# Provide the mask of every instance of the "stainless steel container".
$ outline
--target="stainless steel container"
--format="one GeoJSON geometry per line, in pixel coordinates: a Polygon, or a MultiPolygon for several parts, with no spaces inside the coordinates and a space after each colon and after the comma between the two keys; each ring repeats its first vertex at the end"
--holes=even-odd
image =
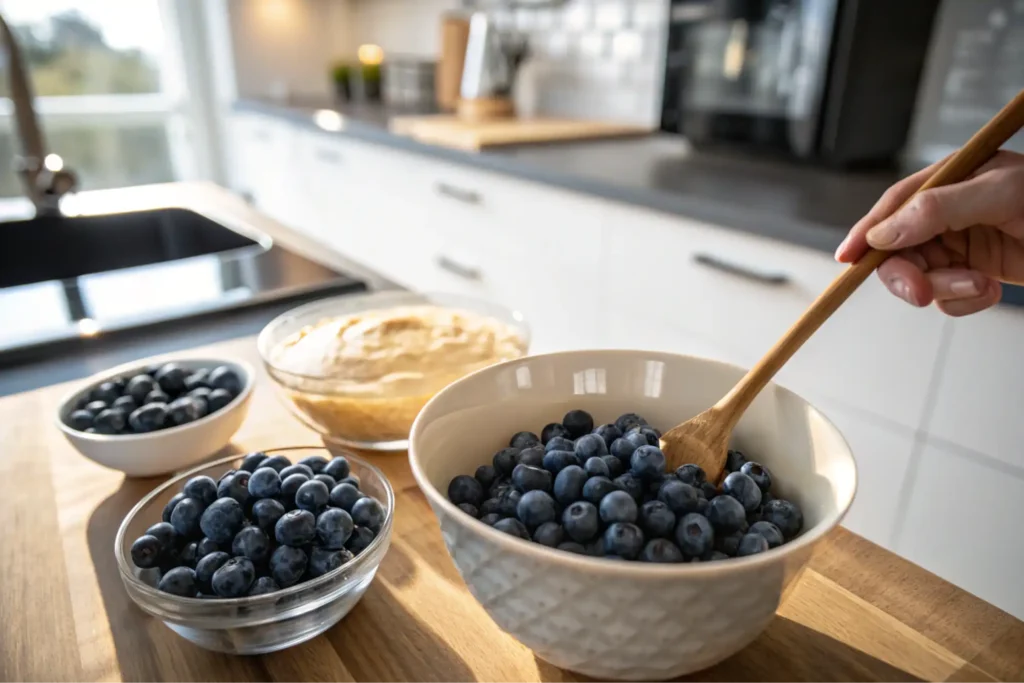
{"type": "Polygon", "coordinates": [[[406,58],[389,58],[384,61],[382,75],[384,100],[387,105],[398,107],[425,107],[434,106],[437,61],[406,58]]]}

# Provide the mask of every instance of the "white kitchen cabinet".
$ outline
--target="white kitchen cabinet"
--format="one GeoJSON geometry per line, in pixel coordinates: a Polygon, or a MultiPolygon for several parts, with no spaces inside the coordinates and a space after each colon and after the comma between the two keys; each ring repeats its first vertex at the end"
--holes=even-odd
{"type": "Polygon", "coordinates": [[[896,545],[896,552],[951,582],[990,602],[1020,619],[1024,619],[1024,594],[1020,582],[1021,568],[1024,564],[1024,543],[1020,523],[1020,501],[1024,499],[1024,475],[1015,476],[951,449],[929,444],[924,449],[918,463],[903,527],[896,545]]]}
{"type": "MultiPolygon", "coordinates": [[[[602,277],[606,310],[628,311],[633,324],[619,332],[630,346],[646,347],[649,338],[696,335],[719,348],[718,356],[749,367],[767,351],[844,267],[823,253],[692,221],[629,207],[617,207],[606,215],[607,233],[603,273],[622,273],[621,277],[602,277]]],[[[819,394],[915,430],[920,425],[926,401],[926,393],[940,346],[943,317],[935,311],[914,309],[891,297],[878,282],[868,281],[805,345],[781,372],[776,381],[800,393],[819,394]]]]}
{"type": "Polygon", "coordinates": [[[1021,347],[1024,336],[1024,309],[1004,306],[974,315],[950,320],[952,330],[947,354],[939,370],[934,406],[927,424],[927,432],[945,440],[1002,461],[1024,471],[1024,413],[1019,391],[1024,382],[1024,352],[1021,347]]]}

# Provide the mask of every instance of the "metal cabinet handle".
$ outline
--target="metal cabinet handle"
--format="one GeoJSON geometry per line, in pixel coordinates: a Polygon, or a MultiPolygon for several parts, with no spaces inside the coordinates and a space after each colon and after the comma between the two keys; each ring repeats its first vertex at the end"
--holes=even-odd
{"type": "Polygon", "coordinates": [[[444,270],[466,280],[479,281],[483,278],[480,269],[465,265],[443,254],[439,254],[436,258],[436,262],[439,267],[444,270]]]}
{"type": "Polygon", "coordinates": [[[729,262],[708,254],[698,253],[692,258],[695,262],[704,266],[760,283],[776,286],[782,286],[790,283],[790,277],[784,273],[759,272],[745,266],[729,262]]]}
{"type": "Polygon", "coordinates": [[[467,204],[478,205],[482,203],[482,197],[478,192],[471,190],[456,187],[443,182],[436,183],[436,191],[441,195],[467,204]]]}
{"type": "Polygon", "coordinates": [[[341,163],[342,157],[335,151],[324,149],[317,149],[315,155],[318,160],[328,163],[333,164],[341,163]]]}

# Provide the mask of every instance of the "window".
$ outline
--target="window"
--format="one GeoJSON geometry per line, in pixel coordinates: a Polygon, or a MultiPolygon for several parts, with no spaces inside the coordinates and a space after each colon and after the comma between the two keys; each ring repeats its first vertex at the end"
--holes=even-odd
{"type": "MultiPolygon", "coordinates": [[[[62,156],[65,166],[77,172],[83,190],[168,181],[201,175],[191,141],[199,122],[190,113],[185,93],[193,89],[185,81],[184,55],[178,20],[189,4],[183,0],[0,0],[0,10],[18,39],[33,84],[36,108],[49,152],[62,156]]],[[[12,156],[19,153],[5,68],[0,68],[0,177],[0,198],[22,195],[20,180],[10,169],[12,156]]]]}

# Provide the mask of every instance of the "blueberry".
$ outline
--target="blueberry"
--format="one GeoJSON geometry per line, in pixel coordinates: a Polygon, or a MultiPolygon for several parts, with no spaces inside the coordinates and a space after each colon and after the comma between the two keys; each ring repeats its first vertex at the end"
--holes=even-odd
{"type": "Polygon", "coordinates": [[[483,487],[479,481],[474,477],[466,475],[458,475],[451,480],[448,487],[448,496],[450,501],[457,505],[461,503],[468,503],[474,506],[479,507],[485,498],[483,487]]]}
{"type": "Polygon", "coordinates": [[[233,540],[231,545],[232,553],[236,556],[243,556],[257,564],[264,562],[269,556],[271,549],[270,539],[264,531],[256,526],[247,526],[240,530],[233,540]]]}
{"type": "Polygon", "coordinates": [[[761,514],[762,520],[773,524],[779,529],[786,540],[792,539],[800,532],[803,526],[803,516],[801,510],[795,503],[782,499],[774,499],[763,506],[761,514]]]}
{"type": "Polygon", "coordinates": [[[527,431],[522,431],[514,434],[509,443],[509,446],[520,450],[541,444],[540,438],[534,433],[527,431]]]}
{"type": "Polygon", "coordinates": [[[121,396],[113,401],[110,408],[122,411],[126,417],[127,416],[139,407],[133,397],[125,395],[127,396],[121,396]]]}
{"type": "Polygon", "coordinates": [[[144,405],[159,403],[160,404],[166,404],[170,403],[171,399],[169,395],[158,387],[145,396],[144,405]]]}
{"type": "Polygon", "coordinates": [[[630,472],[626,472],[613,480],[613,483],[619,488],[630,494],[637,503],[641,502],[644,491],[644,483],[630,472]]]}
{"type": "Polygon", "coordinates": [[[607,445],[602,437],[596,434],[587,434],[577,439],[574,445],[574,452],[580,460],[585,463],[587,459],[608,454],[608,449],[607,445]]]}
{"type": "Polygon", "coordinates": [[[614,455],[601,456],[601,460],[605,463],[608,469],[609,473],[607,476],[612,479],[619,477],[626,471],[626,467],[620,459],[614,455]]]}
{"type": "Polygon", "coordinates": [[[167,363],[161,367],[157,371],[154,376],[161,389],[169,395],[181,393],[185,388],[185,380],[188,374],[182,367],[175,363],[167,363]]]}
{"type": "Polygon", "coordinates": [[[182,548],[179,554],[179,560],[182,565],[194,568],[198,559],[197,542],[190,542],[182,548]]]}
{"type": "Polygon", "coordinates": [[[251,588],[248,594],[249,597],[272,593],[280,590],[280,586],[276,582],[271,576],[264,576],[256,579],[251,588]]]}
{"type": "Polygon", "coordinates": [[[338,483],[348,483],[358,489],[360,488],[360,478],[356,475],[354,473],[350,473],[347,477],[338,480],[338,483]]]}
{"type": "Polygon", "coordinates": [[[603,533],[598,535],[590,542],[586,544],[586,551],[588,555],[599,557],[604,557],[606,554],[605,542],[603,533]]]}
{"type": "Polygon", "coordinates": [[[534,542],[554,548],[563,542],[565,535],[564,530],[559,522],[553,521],[542,523],[535,531],[532,538],[534,542]]]}
{"type": "Polygon", "coordinates": [[[173,496],[165,505],[162,512],[162,521],[170,523],[170,516],[176,504],[186,497],[182,491],[173,496]]]}
{"type": "Polygon", "coordinates": [[[552,450],[545,453],[543,460],[543,467],[553,473],[556,474],[566,467],[580,464],[578,459],[574,453],[567,451],[552,450]]]}
{"type": "Polygon", "coordinates": [[[554,481],[553,491],[555,499],[563,505],[569,505],[582,497],[584,486],[587,480],[587,473],[577,465],[570,465],[559,472],[554,481]]]}
{"type": "Polygon", "coordinates": [[[242,382],[238,374],[231,368],[227,366],[218,366],[209,373],[207,380],[208,385],[215,390],[225,390],[234,396],[241,392],[242,388],[242,382]]]}
{"type": "Polygon", "coordinates": [[[674,476],[670,475],[659,475],[655,477],[644,481],[644,491],[643,500],[644,502],[657,499],[661,486],[668,480],[675,480],[674,476]]]}
{"type": "Polygon", "coordinates": [[[700,489],[705,498],[709,500],[720,494],[717,488],[714,484],[709,482],[705,482],[700,485],[700,489]]]}
{"type": "Polygon", "coordinates": [[[162,522],[153,525],[146,530],[146,534],[154,537],[159,541],[162,550],[173,548],[178,538],[177,534],[173,527],[170,523],[162,522]]]}
{"type": "Polygon", "coordinates": [[[373,541],[377,535],[371,530],[365,527],[356,526],[353,531],[352,535],[346,545],[346,549],[350,551],[354,555],[358,555],[366,549],[373,541]]]}
{"type": "Polygon", "coordinates": [[[322,547],[334,550],[342,549],[352,534],[354,527],[353,519],[346,511],[332,507],[320,514],[315,525],[317,537],[322,547]]]}
{"type": "Polygon", "coordinates": [[[665,473],[665,457],[661,450],[655,446],[649,445],[644,445],[637,448],[631,457],[630,462],[630,472],[641,479],[649,480],[665,473]]]}
{"type": "Polygon", "coordinates": [[[200,401],[188,396],[183,396],[170,403],[168,407],[168,415],[171,423],[175,425],[181,425],[190,423],[204,416],[208,407],[205,401],[200,401]]]}
{"type": "Polygon", "coordinates": [[[337,481],[348,477],[351,473],[350,465],[347,459],[343,456],[335,456],[323,468],[322,473],[331,476],[337,481]]]}
{"type": "Polygon", "coordinates": [[[214,389],[207,398],[208,410],[209,414],[215,412],[223,408],[233,401],[234,395],[223,389],[214,389]]]}
{"type": "Polygon", "coordinates": [[[308,559],[306,553],[301,549],[282,544],[272,552],[269,564],[271,576],[282,588],[288,587],[298,582],[306,571],[308,559]]]}
{"type": "Polygon", "coordinates": [[[762,493],[769,491],[772,483],[771,473],[768,469],[757,463],[748,461],[742,465],[740,471],[752,479],[757,485],[762,493]]]}
{"type": "Polygon", "coordinates": [[[340,508],[347,512],[351,512],[352,507],[358,499],[365,497],[365,495],[355,487],[347,483],[340,483],[331,490],[329,498],[329,504],[335,507],[340,508]]]}
{"type": "Polygon", "coordinates": [[[160,402],[145,404],[130,414],[128,420],[129,425],[134,432],[139,433],[145,433],[155,431],[163,428],[167,422],[167,404],[160,402]]]}
{"type": "Polygon", "coordinates": [[[477,468],[474,476],[481,486],[484,491],[488,490],[494,483],[497,479],[498,476],[496,471],[492,465],[482,465],[477,468]]]}
{"type": "MultiPolygon", "coordinates": [[[[592,457],[585,462],[584,470],[589,477],[596,477],[598,476],[610,479],[610,470],[603,457],[592,457]]],[[[618,463],[617,459],[614,460],[618,463]]]]}
{"type": "Polygon", "coordinates": [[[545,452],[553,451],[557,450],[573,452],[575,447],[574,440],[565,437],[555,436],[544,445],[545,452]]]}
{"type": "Polygon", "coordinates": [[[495,453],[492,460],[494,469],[501,476],[509,476],[518,462],[520,449],[509,448],[505,448],[495,453]]]}
{"type": "Polygon", "coordinates": [[[686,514],[698,511],[700,493],[695,487],[673,478],[665,479],[658,491],[657,499],[666,504],[677,517],[681,517],[686,514]]]}
{"type": "Polygon", "coordinates": [[[68,425],[72,428],[79,431],[83,431],[93,426],[94,414],[88,410],[80,409],[72,412],[68,419],[68,425]]]}
{"type": "Polygon", "coordinates": [[[647,425],[643,425],[632,428],[625,436],[629,437],[632,434],[638,434],[645,438],[647,445],[655,446],[659,446],[660,442],[661,432],[655,428],[647,425]]]}
{"type": "Polygon", "coordinates": [[[655,538],[646,544],[640,554],[640,561],[655,563],[679,563],[684,561],[684,556],[681,550],[672,542],[664,538],[655,538]]]}
{"type": "Polygon", "coordinates": [[[215,572],[232,558],[228,553],[218,551],[206,555],[199,560],[195,569],[196,579],[202,589],[206,591],[212,591],[210,584],[215,572]]]}
{"type": "Polygon", "coordinates": [[[623,432],[613,424],[604,424],[595,428],[593,434],[601,437],[605,442],[606,447],[610,447],[615,440],[623,435],[623,432]]]}
{"type": "Polygon", "coordinates": [[[281,480],[279,475],[273,468],[267,467],[261,467],[251,474],[247,486],[248,491],[251,496],[257,499],[270,498],[279,495],[281,491],[281,480]]]}
{"type": "Polygon", "coordinates": [[[179,502],[172,511],[170,524],[178,535],[187,539],[200,537],[200,519],[206,508],[196,500],[186,497],[179,502]]]}
{"type": "Polygon", "coordinates": [[[175,567],[166,572],[162,577],[157,586],[159,590],[182,597],[195,597],[198,587],[194,570],[187,567],[175,567]]]}
{"type": "Polygon", "coordinates": [[[259,467],[271,467],[280,473],[283,470],[291,465],[290,460],[284,456],[280,455],[274,455],[267,458],[260,463],[259,467]]]}
{"type": "Polygon", "coordinates": [[[269,534],[273,531],[278,521],[286,512],[284,507],[278,500],[270,498],[257,500],[252,507],[252,517],[258,527],[269,534]]]}
{"type": "Polygon", "coordinates": [[[313,541],[316,535],[315,526],[315,516],[307,510],[294,510],[284,514],[275,525],[274,534],[278,543],[294,547],[299,547],[313,541]]]}
{"type": "Polygon", "coordinates": [[[190,392],[200,388],[209,388],[207,381],[209,374],[209,370],[205,368],[201,368],[193,371],[185,377],[183,384],[185,392],[190,392]]]}
{"type": "Polygon", "coordinates": [[[189,392],[187,395],[200,403],[204,415],[209,414],[210,410],[209,403],[209,397],[211,390],[207,388],[200,387],[189,392]]]}
{"type": "Polygon", "coordinates": [[[675,541],[686,557],[700,557],[711,551],[714,546],[715,534],[711,524],[704,516],[697,513],[690,513],[685,515],[680,519],[675,531],[675,541]]]}
{"type": "Polygon", "coordinates": [[[635,427],[649,424],[644,418],[635,413],[626,413],[617,418],[614,425],[624,434],[635,427]]]}
{"type": "Polygon", "coordinates": [[[748,534],[759,534],[763,536],[768,543],[769,548],[774,548],[780,546],[784,543],[784,538],[780,529],[771,522],[761,521],[756,521],[749,527],[748,534]]]}
{"type": "Polygon", "coordinates": [[[540,439],[542,444],[547,445],[552,438],[556,437],[569,438],[569,432],[561,423],[550,423],[543,428],[540,439]]]}
{"type": "Polygon", "coordinates": [[[302,486],[310,481],[309,477],[301,473],[295,473],[283,479],[281,486],[281,492],[280,494],[284,501],[286,506],[290,509],[296,507],[296,495],[298,491],[302,486]]]}
{"type": "Polygon", "coordinates": [[[146,397],[158,386],[155,380],[151,377],[147,375],[136,375],[129,380],[126,386],[126,394],[132,397],[137,404],[142,405],[145,401],[146,397]]]}
{"type": "Polygon", "coordinates": [[[500,506],[499,500],[495,498],[489,498],[478,508],[478,512],[481,517],[492,513],[497,514],[500,506]]]}
{"type": "Polygon", "coordinates": [[[739,543],[741,539],[745,534],[741,531],[737,531],[724,535],[720,533],[716,535],[715,550],[724,554],[728,557],[734,557],[737,552],[739,543]]]}
{"type": "Polygon", "coordinates": [[[463,503],[456,506],[461,510],[468,515],[474,518],[479,518],[480,514],[479,509],[476,507],[467,503],[463,503]]]}
{"type": "Polygon", "coordinates": [[[309,557],[308,572],[311,578],[322,576],[340,567],[353,558],[352,553],[343,548],[333,550],[319,547],[314,547],[309,557]]]}
{"type": "Polygon", "coordinates": [[[330,492],[328,488],[323,482],[311,480],[302,484],[295,493],[295,503],[298,508],[317,514],[323,508],[327,505],[329,498],[330,492]]]}
{"type": "Polygon", "coordinates": [[[768,542],[762,534],[754,533],[748,533],[742,536],[738,545],[736,556],[741,557],[761,553],[766,551],[770,548],[768,542]]]}
{"type": "Polygon", "coordinates": [[[371,529],[375,534],[379,532],[385,518],[385,512],[383,506],[373,497],[367,496],[358,500],[353,506],[350,514],[355,524],[371,529]]]}
{"type": "Polygon", "coordinates": [[[551,493],[553,484],[554,477],[550,471],[543,469],[526,465],[518,464],[513,471],[512,478],[514,486],[522,493],[537,490],[551,493]]]}
{"type": "Polygon", "coordinates": [[[727,560],[730,556],[715,549],[708,557],[708,561],[714,561],[727,560]]]}
{"type": "Polygon", "coordinates": [[[183,488],[183,493],[188,497],[198,502],[204,509],[211,504],[217,499],[217,484],[210,476],[200,475],[191,478],[186,482],[183,488]]]}
{"type": "Polygon", "coordinates": [[[151,568],[157,566],[162,548],[160,541],[156,538],[150,535],[142,535],[132,544],[130,552],[133,563],[138,567],[142,569],[151,568]]]}
{"type": "Polygon", "coordinates": [[[246,471],[237,471],[229,477],[222,479],[218,486],[217,496],[220,498],[230,497],[240,503],[246,503],[250,496],[248,489],[248,484],[251,477],[250,473],[246,471]]]}
{"type": "Polygon", "coordinates": [[[495,482],[489,489],[487,494],[488,498],[499,498],[507,491],[514,488],[512,485],[510,477],[503,477],[495,482]]]}
{"type": "Polygon", "coordinates": [[[730,450],[727,451],[726,470],[729,472],[736,472],[741,470],[743,465],[746,464],[747,460],[743,453],[737,450],[730,450]]]}
{"type": "Polygon", "coordinates": [[[744,507],[734,498],[727,495],[720,495],[710,500],[706,513],[708,519],[717,532],[727,534],[738,530],[746,523],[744,507]]]}
{"type": "Polygon", "coordinates": [[[512,517],[499,519],[492,527],[506,534],[526,540],[531,540],[529,532],[522,522],[512,517]]]}
{"type": "Polygon", "coordinates": [[[676,469],[675,474],[676,478],[683,482],[692,486],[699,487],[707,481],[706,474],[702,468],[694,464],[685,464],[676,469]]]}
{"type": "Polygon", "coordinates": [[[603,537],[606,554],[616,555],[629,560],[636,559],[644,545],[644,536],[640,528],[631,523],[616,522],[610,525],[605,531],[603,537]]]}
{"type": "Polygon", "coordinates": [[[560,550],[576,554],[585,555],[587,554],[587,550],[582,544],[572,541],[561,542],[557,547],[560,550]]]}
{"type": "Polygon", "coordinates": [[[229,544],[244,524],[244,516],[242,506],[236,499],[229,497],[223,497],[213,502],[202,514],[199,525],[204,534],[218,544],[229,544]]]}
{"type": "Polygon", "coordinates": [[[761,504],[761,490],[752,478],[741,472],[730,472],[723,481],[722,488],[724,494],[731,496],[739,501],[747,513],[757,510],[761,504]]]}
{"type": "Polygon", "coordinates": [[[532,490],[523,493],[517,506],[517,518],[529,529],[534,529],[546,522],[553,521],[556,517],[556,504],[549,494],[540,490],[532,490]]]}
{"type": "Polygon", "coordinates": [[[570,411],[563,417],[562,424],[569,433],[570,438],[576,439],[593,431],[594,427],[594,422],[592,417],[587,411],[575,409],[570,411]]]}
{"type": "Polygon", "coordinates": [[[220,549],[217,543],[208,538],[205,537],[199,541],[197,545],[196,554],[197,561],[210,554],[219,551],[220,549]]]}
{"type": "Polygon", "coordinates": [[[120,397],[121,392],[115,383],[108,381],[99,384],[90,390],[89,397],[90,401],[102,401],[109,405],[113,403],[116,399],[120,397]]]}
{"type": "Polygon", "coordinates": [[[502,493],[499,499],[499,514],[505,517],[515,517],[522,494],[514,489],[510,488],[502,493]]]}
{"type": "Polygon", "coordinates": [[[124,431],[126,424],[126,420],[125,413],[117,409],[107,409],[100,412],[93,420],[93,426],[95,429],[95,433],[110,435],[118,434],[124,431]]]}
{"type": "Polygon", "coordinates": [[[337,484],[336,480],[329,475],[325,474],[321,472],[313,476],[313,480],[318,481],[322,483],[327,487],[329,491],[333,489],[337,484]]]}
{"type": "Polygon", "coordinates": [[[600,519],[607,524],[611,524],[619,522],[627,522],[632,523],[637,520],[638,512],[636,502],[626,491],[616,490],[609,493],[601,499],[599,506],[600,519]]]}
{"type": "Polygon", "coordinates": [[[566,507],[562,516],[562,525],[568,537],[574,541],[581,543],[585,543],[591,540],[598,534],[600,527],[600,521],[597,507],[591,503],[584,501],[577,501],[566,507]]]}
{"type": "Polygon", "coordinates": [[[543,467],[543,459],[546,453],[543,447],[538,445],[522,450],[519,455],[518,463],[522,465],[526,465],[534,467],[543,467]]]}
{"type": "Polygon", "coordinates": [[[655,500],[644,503],[639,510],[639,525],[648,538],[667,538],[672,535],[676,524],[676,516],[665,502],[655,500]]]}
{"type": "Polygon", "coordinates": [[[621,461],[624,465],[628,466],[631,458],[637,447],[635,444],[624,438],[618,438],[610,445],[610,453],[621,461]]]}
{"type": "Polygon", "coordinates": [[[582,497],[587,501],[595,505],[599,505],[605,496],[620,489],[616,484],[606,477],[590,477],[585,483],[582,490],[582,497]]]}
{"type": "Polygon", "coordinates": [[[302,474],[308,478],[306,479],[312,479],[314,473],[311,468],[303,464],[294,464],[285,468],[279,472],[282,481],[293,474],[302,474]]]}

